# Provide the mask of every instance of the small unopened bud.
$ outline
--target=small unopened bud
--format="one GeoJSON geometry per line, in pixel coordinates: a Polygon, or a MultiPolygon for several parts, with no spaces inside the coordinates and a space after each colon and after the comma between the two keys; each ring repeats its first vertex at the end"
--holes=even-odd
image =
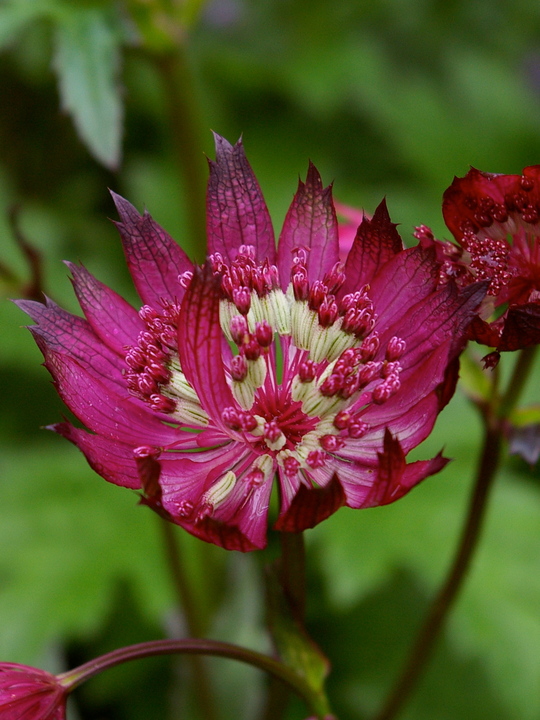
{"type": "Polygon", "coordinates": [[[238,355],[233,357],[231,361],[230,372],[231,370],[231,377],[236,381],[242,381],[246,378],[248,371],[248,367],[246,359],[243,355],[238,355]]]}

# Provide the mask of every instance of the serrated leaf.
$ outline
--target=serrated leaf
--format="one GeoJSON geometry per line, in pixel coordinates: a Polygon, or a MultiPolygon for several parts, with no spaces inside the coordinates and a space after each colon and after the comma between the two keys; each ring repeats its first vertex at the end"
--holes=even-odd
{"type": "Polygon", "coordinates": [[[56,28],[55,43],[54,68],[58,76],[62,107],[71,114],[79,135],[94,157],[109,169],[116,169],[120,161],[123,111],[121,92],[118,80],[120,61],[120,47],[124,36],[115,19],[99,9],[86,7],[60,14],[56,28]]]}

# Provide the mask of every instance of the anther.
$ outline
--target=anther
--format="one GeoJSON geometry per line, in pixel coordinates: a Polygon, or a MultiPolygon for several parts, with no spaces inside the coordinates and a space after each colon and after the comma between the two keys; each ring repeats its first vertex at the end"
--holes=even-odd
{"type": "Polygon", "coordinates": [[[312,382],[316,376],[316,364],[311,360],[307,360],[301,363],[298,369],[298,376],[301,382],[304,383],[312,382]]]}
{"type": "Polygon", "coordinates": [[[341,438],[335,435],[325,435],[319,439],[319,443],[323,449],[328,452],[335,452],[344,447],[345,441],[341,438]]]}
{"type": "Polygon", "coordinates": [[[306,463],[310,468],[315,469],[322,467],[326,464],[328,457],[327,453],[324,450],[318,449],[310,452],[306,459],[306,463]]]}
{"type": "Polygon", "coordinates": [[[272,344],[273,340],[273,330],[269,323],[265,320],[262,321],[255,324],[255,337],[260,346],[264,348],[268,347],[272,344]]]}
{"type": "Polygon", "coordinates": [[[386,350],[386,360],[391,361],[397,360],[402,357],[406,349],[406,345],[405,341],[394,335],[389,341],[386,350]]]}
{"type": "Polygon", "coordinates": [[[230,370],[232,379],[239,382],[243,381],[246,377],[248,372],[248,367],[246,358],[242,355],[238,355],[231,358],[230,370]]]}
{"type": "Polygon", "coordinates": [[[231,319],[230,324],[230,329],[231,335],[233,340],[239,347],[246,341],[248,332],[248,325],[246,320],[243,315],[236,315],[231,319]]]}
{"type": "Polygon", "coordinates": [[[242,315],[247,315],[250,309],[251,305],[251,294],[248,288],[244,286],[239,286],[241,287],[234,288],[232,292],[232,299],[238,310],[242,315]]]}

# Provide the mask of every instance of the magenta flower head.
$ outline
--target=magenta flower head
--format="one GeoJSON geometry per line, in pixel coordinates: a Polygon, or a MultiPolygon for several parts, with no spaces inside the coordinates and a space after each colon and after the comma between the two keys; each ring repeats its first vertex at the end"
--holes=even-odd
{"type": "Polygon", "coordinates": [[[5,720],[65,720],[65,709],[68,690],[61,685],[55,676],[44,671],[32,667],[10,663],[0,663],[0,719],[5,720]]]}
{"type": "Polygon", "coordinates": [[[18,302],[37,324],[31,328],[62,398],[90,432],[63,422],[53,428],[82,449],[92,467],[111,483],[142,491],[143,502],[196,536],[229,549],[250,550],[265,546],[269,521],[279,530],[296,532],[315,525],[343,505],[359,509],[394,502],[424,478],[444,467],[443,457],[407,464],[404,456],[430,433],[437,415],[453,391],[465,332],[486,290],[472,285],[460,294],[452,283],[438,286],[439,268],[434,252],[420,247],[405,250],[383,202],[370,220],[364,217],[345,262],[339,260],[338,228],[330,188],[323,188],[318,172],[311,164],[287,214],[277,249],[268,210],[240,142],[233,146],[218,136],[216,162],[211,162],[207,201],[208,260],[202,268],[194,266],[179,247],[145,212],[142,216],[124,199],[113,195],[122,221],[118,223],[130,272],[143,304],[138,312],[83,268],[71,265],[74,287],[86,318],[75,317],[52,303],[18,302]],[[276,506],[270,504],[274,478],[277,483],[276,506]]]}
{"type": "Polygon", "coordinates": [[[459,244],[448,261],[448,267],[462,285],[482,279],[489,281],[489,289],[480,314],[471,325],[471,333],[474,339],[483,344],[495,347],[497,351],[511,351],[538,344],[540,340],[540,165],[524,168],[522,175],[489,174],[472,168],[464,178],[456,178],[444,194],[443,212],[446,223],[459,244]]]}

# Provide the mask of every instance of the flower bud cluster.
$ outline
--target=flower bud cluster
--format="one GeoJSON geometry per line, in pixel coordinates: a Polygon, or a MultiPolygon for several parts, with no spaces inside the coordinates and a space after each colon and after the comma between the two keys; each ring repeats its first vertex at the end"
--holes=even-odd
{"type": "Polygon", "coordinates": [[[508,269],[508,263],[510,247],[503,239],[488,237],[480,237],[472,233],[467,233],[462,239],[463,248],[470,254],[470,261],[469,265],[474,280],[490,280],[488,294],[497,295],[509,282],[514,274],[508,269]]]}
{"type": "Polygon", "coordinates": [[[137,345],[127,349],[125,360],[127,367],[125,377],[128,388],[133,394],[145,401],[155,410],[169,414],[174,412],[176,408],[176,403],[172,398],[164,396],[160,389],[170,382],[172,375],[169,365],[172,355],[177,351],[177,329],[179,306],[168,303],[158,311],[146,304],[139,310],[139,316],[147,328],[138,334],[137,345]]]}
{"type": "Polygon", "coordinates": [[[146,328],[137,336],[137,344],[126,349],[125,361],[127,366],[124,374],[129,391],[149,405],[154,410],[171,416],[172,420],[191,425],[206,425],[208,421],[207,415],[202,409],[196,393],[187,381],[181,370],[177,348],[178,323],[180,308],[177,304],[164,300],[159,310],[145,304],[138,313],[146,328]]]}

